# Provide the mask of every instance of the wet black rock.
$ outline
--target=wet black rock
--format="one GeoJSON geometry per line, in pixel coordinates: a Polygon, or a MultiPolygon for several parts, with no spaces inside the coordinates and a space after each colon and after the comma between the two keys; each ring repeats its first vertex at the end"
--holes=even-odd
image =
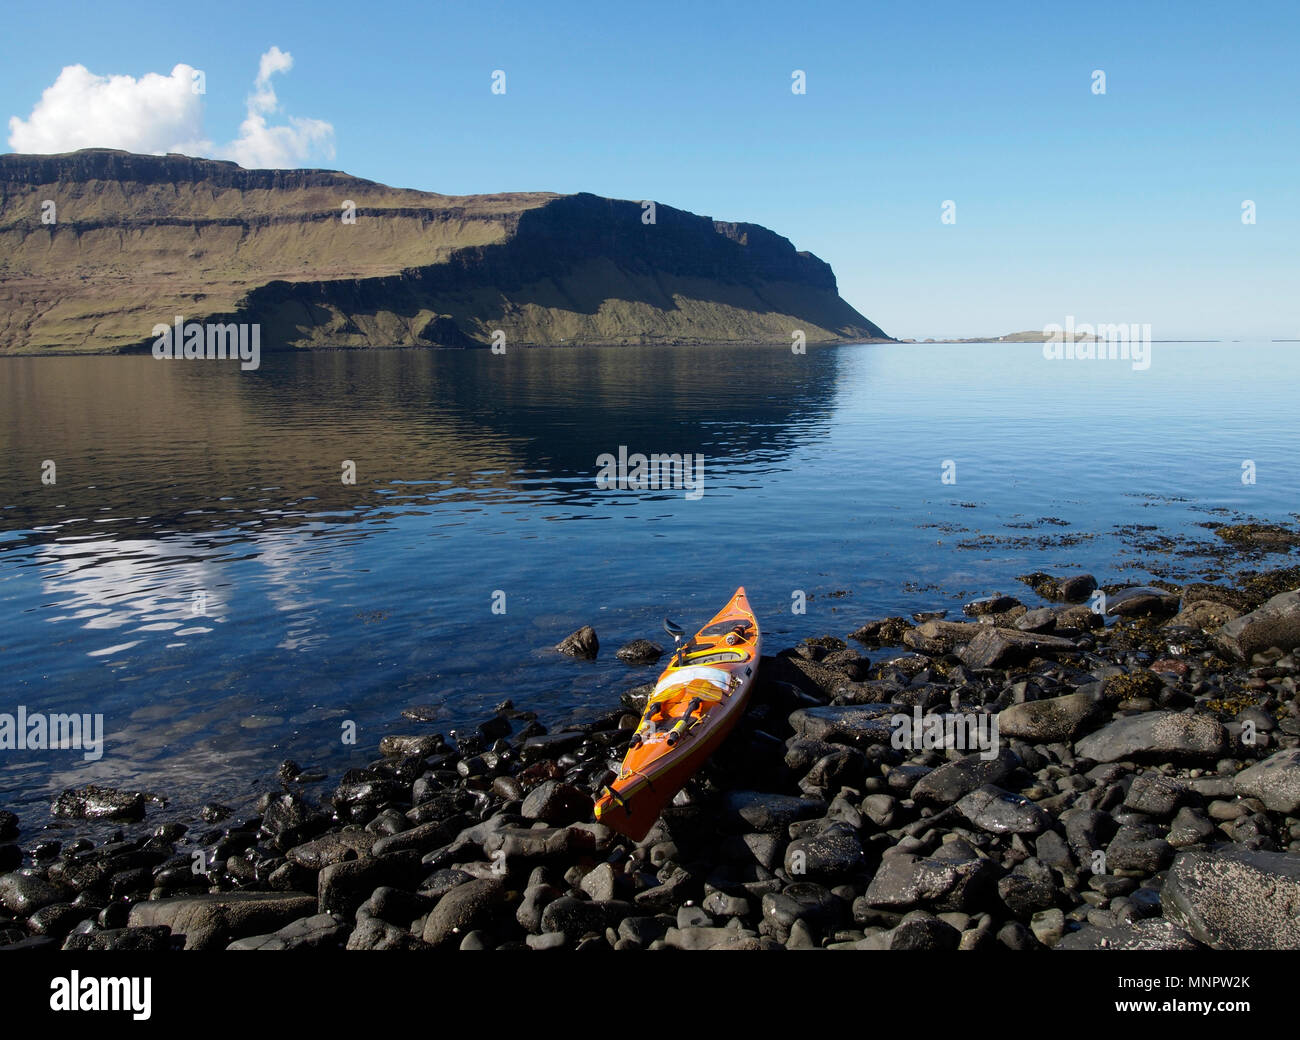
{"type": "Polygon", "coordinates": [[[146,799],[142,792],[130,792],[90,785],[79,789],[65,789],[52,805],[52,812],[59,817],[81,819],[109,819],[127,821],[138,821],[144,818],[146,799]]]}
{"type": "MultiPolygon", "coordinates": [[[[542,914],[542,931],[563,933],[571,943],[590,933],[602,934],[611,916],[605,905],[597,902],[565,896],[549,902],[542,914]]],[[[625,914],[631,909],[625,905],[625,914]]]]}
{"type": "Polygon", "coordinates": [[[1047,656],[1072,653],[1076,648],[1073,641],[1059,636],[1027,632],[1014,629],[983,626],[981,631],[963,648],[959,655],[963,663],[970,668],[980,670],[992,669],[1027,660],[1035,656],[1047,656]]]}
{"type": "Polygon", "coordinates": [[[1154,874],[1169,862],[1172,850],[1163,834],[1156,826],[1139,824],[1123,824],[1106,847],[1105,869],[1112,871],[1136,871],[1146,874],[1154,874]]]}
{"type": "Polygon", "coordinates": [[[435,704],[421,704],[410,706],[402,709],[401,714],[404,718],[420,722],[434,722],[446,715],[446,710],[443,706],[435,704]]]}
{"type": "Polygon", "coordinates": [[[497,878],[480,878],[468,881],[452,889],[441,897],[426,919],[422,937],[424,942],[435,948],[458,946],[465,933],[485,923],[498,903],[505,897],[504,880],[497,878]]]}
{"type": "Polygon", "coordinates": [[[1054,948],[1060,950],[1119,950],[1186,951],[1204,948],[1201,944],[1182,929],[1170,922],[1162,920],[1142,920],[1127,926],[1107,928],[1086,925],[1078,930],[1065,936],[1054,948]]]}
{"type": "Polygon", "coordinates": [[[1079,603],[1087,600],[1098,586],[1096,579],[1091,574],[1081,574],[1062,577],[1057,580],[1056,597],[1069,603],[1079,603]]]}
{"type": "Polygon", "coordinates": [[[919,910],[908,913],[889,934],[888,949],[895,950],[934,951],[958,949],[961,939],[961,932],[948,923],[924,911],[919,910]]]}
{"type": "Polygon", "coordinates": [[[1215,643],[1240,660],[1249,660],[1253,654],[1271,647],[1289,650],[1300,646],[1300,589],[1277,594],[1255,610],[1228,622],[1215,634],[1215,643]]]}
{"type": "Polygon", "coordinates": [[[681,867],[673,866],[661,870],[657,878],[660,883],[635,894],[634,901],[638,908],[657,912],[670,911],[688,900],[700,898],[702,894],[702,879],[691,871],[681,867]]]}
{"type": "Polygon", "coordinates": [[[664,654],[664,648],[658,644],[644,639],[635,639],[625,644],[616,651],[617,658],[630,665],[638,666],[655,664],[664,654]]]}
{"type": "Polygon", "coordinates": [[[1052,607],[1042,607],[1029,610],[1015,621],[1014,626],[1017,630],[1034,633],[1051,633],[1057,626],[1058,619],[1061,614],[1061,609],[1052,607]]]}
{"type": "Polygon", "coordinates": [[[521,748],[521,760],[527,764],[554,759],[581,746],[585,739],[585,734],[578,732],[560,732],[552,734],[533,736],[526,739],[521,748]]]}
{"type": "Polygon", "coordinates": [[[12,841],[17,838],[20,832],[19,819],[14,813],[0,809],[0,842],[12,841]]]}
{"type": "Polygon", "coordinates": [[[544,781],[527,794],[519,813],[526,819],[543,821],[555,824],[564,825],[591,818],[593,801],[591,797],[572,785],[555,781],[544,781]]]}
{"type": "Polygon", "coordinates": [[[356,926],[347,937],[346,949],[351,951],[364,950],[387,950],[420,951],[433,949],[421,937],[413,934],[410,930],[393,925],[378,918],[369,917],[358,920],[356,926]]]}
{"type": "Polygon", "coordinates": [[[1210,715],[1155,711],[1115,719],[1096,732],[1075,742],[1076,756],[1098,762],[1114,762],[1126,759],[1167,762],[1173,760],[1216,760],[1228,750],[1228,734],[1222,723],[1210,715]]]}
{"type": "Polygon", "coordinates": [[[1106,612],[1109,616],[1122,617],[1160,617],[1171,616],[1177,612],[1180,601],[1180,595],[1161,588],[1145,586],[1123,588],[1106,596],[1105,602],[1106,612]]]}
{"type": "Polygon", "coordinates": [[[271,933],[243,938],[230,943],[225,949],[232,950],[250,950],[343,949],[351,931],[344,919],[336,915],[318,914],[296,920],[271,933]]]}
{"type": "Polygon", "coordinates": [[[829,889],[814,882],[800,881],[787,886],[780,893],[770,893],[762,896],[760,933],[774,938],[779,942],[787,942],[797,922],[805,922],[814,932],[825,933],[831,929],[843,913],[843,909],[829,889]]]}
{"type": "Polygon", "coordinates": [[[227,892],[170,898],[138,903],[131,908],[129,919],[131,928],[167,926],[173,935],[183,935],[185,950],[221,949],[235,939],[276,929],[296,919],[316,912],[316,897],[303,893],[227,892]]]}
{"type": "Polygon", "coordinates": [[[455,814],[444,819],[422,824],[376,840],[370,850],[373,855],[380,856],[413,849],[422,855],[446,844],[472,822],[467,815],[455,814]]]}
{"type": "Polygon", "coordinates": [[[852,633],[849,638],[870,647],[899,645],[902,641],[903,634],[914,626],[907,619],[900,617],[889,617],[868,623],[852,633]]]}
{"type": "Polygon", "coordinates": [[[48,935],[62,937],[72,930],[74,926],[83,921],[94,917],[96,913],[95,907],[75,906],[70,903],[55,903],[44,906],[29,917],[27,923],[28,930],[34,934],[48,935]]]}
{"type": "Polygon", "coordinates": [[[982,752],[978,752],[940,766],[920,778],[912,789],[912,797],[919,804],[942,806],[951,805],[967,794],[986,784],[998,785],[1004,783],[1021,764],[1019,757],[1008,748],[1003,748],[990,758],[982,752]]]}
{"type": "Polygon", "coordinates": [[[854,705],[809,707],[798,710],[789,716],[789,722],[798,738],[833,743],[849,744],[860,747],[876,744],[888,744],[894,731],[890,718],[894,715],[907,710],[902,706],[890,704],[860,704],[854,705]]]}
{"type": "Polygon", "coordinates": [[[1051,821],[1049,815],[1028,799],[1018,794],[1006,791],[992,785],[984,785],[961,798],[956,804],[957,810],[970,821],[973,826],[993,834],[1015,834],[1036,835],[1049,828],[1051,821]]]}
{"type": "Polygon", "coordinates": [[[68,951],[156,952],[168,950],[179,943],[174,942],[169,927],[160,926],[120,927],[85,933],[76,933],[69,935],[63,944],[62,949],[68,951]]]}
{"type": "Polygon", "coordinates": [[[19,871],[0,876],[0,906],[17,916],[28,917],[42,907],[61,902],[67,894],[66,890],[52,884],[36,873],[19,871]]]}
{"type": "Polygon", "coordinates": [[[866,869],[867,860],[855,828],[842,824],[833,824],[815,835],[791,842],[786,851],[784,859],[785,870],[790,876],[831,883],[855,878],[866,869]]]}
{"type": "Polygon", "coordinates": [[[439,733],[429,735],[388,735],[383,737],[379,744],[380,754],[392,756],[414,756],[425,758],[438,754],[446,750],[445,741],[439,733]]]}
{"type": "Polygon", "coordinates": [[[356,827],[349,827],[339,831],[330,833],[288,850],[285,855],[289,861],[312,871],[318,871],[327,866],[347,860],[353,860],[369,856],[378,840],[375,835],[356,827]]]}
{"type": "Polygon", "coordinates": [[[1166,839],[1171,846],[1177,849],[1206,842],[1217,832],[1213,823],[1202,810],[1190,807],[1184,807],[1177,813],[1172,822],[1166,839]]]}
{"type": "Polygon", "coordinates": [[[1046,744],[1071,740],[1079,733],[1100,713],[1101,707],[1096,699],[1084,693],[1072,693],[1060,696],[1014,704],[1001,711],[998,716],[998,732],[1004,736],[1022,739],[1034,744],[1046,744]]]}
{"type": "Polygon", "coordinates": [[[1004,595],[993,595],[966,603],[963,607],[963,613],[970,617],[979,617],[988,615],[1005,613],[1015,607],[1023,605],[1017,599],[1004,595]]]}
{"type": "Polygon", "coordinates": [[[1098,586],[1094,576],[1087,574],[1071,575],[1058,578],[1042,572],[1033,572],[1019,577],[1018,580],[1028,585],[1043,598],[1074,603],[1085,601],[1098,586]]]}
{"type": "Polygon", "coordinates": [[[994,883],[999,872],[995,864],[983,858],[966,842],[959,840],[945,844],[928,857],[896,852],[885,856],[862,898],[865,905],[872,907],[908,909],[924,906],[939,910],[965,911],[974,909],[994,883]]]}
{"type": "Polygon", "coordinates": [[[745,791],[733,791],[724,796],[724,820],[737,829],[773,834],[784,833],[792,822],[818,816],[825,812],[826,804],[819,799],[809,799],[765,792],[745,791]]]}
{"type": "Polygon", "coordinates": [[[1124,801],[1124,807],[1149,815],[1162,818],[1172,815],[1187,798],[1189,791],[1185,784],[1156,772],[1150,771],[1135,777],[1124,801]]]}
{"type": "Polygon", "coordinates": [[[333,794],[332,801],[336,814],[340,820],[366,824],[384,805],[393,802],[405,802],[409,790],[396,780],[351,769],[333,794]]]}
{"type": "Polygon", "coordinates": [[[369,897],[356,909],[356,916],[358,920],[366,916],[376,917],[397,925],[405,925],[428,913],[437,900],[428,895],[390,886],[382,885],[374,889],[369,897]]]}
{"type": "Polygon", "coordinates": [[[568,636],[555,646],[556,650],[569,656],[584,659],[595,659],[599,651],[599,642],[594,629],[590,626],[583,626],[568,636]]]}
{"type": "Polygon", "coordinates": [[[1187,930],[1196,939],[1217,949],[1300,949],[1300,857],[1285,853],[1254,851],[1237,846],[1229,846],[1217,851],[1186,850],[1175,857],[1162,892],[1165,918],[1187,930]]]}
{"type": "Polygon", "coordinates": [[[998,896],[1011,914],[1026,920],[1030,919],[1035,914],[1053,907],[1061,897],[1050,869],[1033,856],[1018,865],[1009,873],[998,880],[997,887],[998,896]]]}
{"type": "Polygon", "coordinates": [[[1239,795],[1257,798],[1268,810],[1292,816],[1300,815],[1300,749],[1295,748],[1280,751],[1237,774],[1233,780],[1234,788],[1239,795]]]}
{"type": "Polygon", "coordinates": [[[421,853],[407,850],[376,857],[334,863],[321,870],[318,876],[317,904],[320,913],[333,913],[347,917],[352,915],[378,886],[391,886],[413,888],[421,875],[421,853]]]}
{"type": "Polygon", "coordinates": [[[839,748],[819,758],[808,770],[799,785],[803,792],[817,794],[832,791],[838,791],[845,787],[858,788],[864,778],[868,767],[866,757],[854,748],[839,748]]]}
{"type": "Polygon", "coordinates": [[[282,851],[302,844],[325,831],[330,826],[330,818],[297,793],[286,793],[268,798],[263,808],[261,832],[272,839],[273,845],[282,851]]]}

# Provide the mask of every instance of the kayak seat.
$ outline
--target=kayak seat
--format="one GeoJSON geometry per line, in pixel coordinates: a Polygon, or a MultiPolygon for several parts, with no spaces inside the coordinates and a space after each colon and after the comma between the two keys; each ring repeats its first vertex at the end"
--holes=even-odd
{"type": "Polygon", "coordinates": [[[706,652],[690,656],[687,660],[692,664],[704,664],[744,660],[746,655],[736,651],[720,651],[718,652],[706,652]]]}

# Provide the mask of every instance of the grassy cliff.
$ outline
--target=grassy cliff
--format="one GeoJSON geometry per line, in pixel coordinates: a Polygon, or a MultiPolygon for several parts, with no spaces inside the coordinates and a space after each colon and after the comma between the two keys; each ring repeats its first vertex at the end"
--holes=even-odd
{"type": "Polygon", "coordinates": [[[486,346],[500,329],[510,345],[687,342],[790,342],[793,330],[802,330],[809,342],[886,338],[884,333],[840,298],[829,266],[763,227],[719,222],[658,204],[653,225],[642,221],[642,204],[581,194],[520,193],[460,196],[396,189],[327,170],[246,170],[227,162],[92,149],[58,156],[0,155],[0,354],[111,353],[147,347],[155,323],[220,318],[262,323],[262,349],[407,346],[486,346]],[[355,205],[355,223],[344,222],[344,203],[355,205]],[[53,224],[43,220],[53,202],[53,224]]]}

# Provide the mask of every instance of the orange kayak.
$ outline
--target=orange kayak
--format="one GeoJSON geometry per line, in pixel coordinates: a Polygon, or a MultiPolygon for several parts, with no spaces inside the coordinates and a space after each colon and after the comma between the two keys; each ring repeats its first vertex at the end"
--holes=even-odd
{"type": "Polygon", "coordinates": [[[637,841],[643,839],[663,809],[727,736],[743,714],[755,682],[761,654],[761,636],[743,587],[686,645],[680,642],[681,629],[666,621],[666,627],[679,640],[668,667],[663,671],[648,701],[617,778],[603,789],[595,804],[596,820],[637,841]]]}

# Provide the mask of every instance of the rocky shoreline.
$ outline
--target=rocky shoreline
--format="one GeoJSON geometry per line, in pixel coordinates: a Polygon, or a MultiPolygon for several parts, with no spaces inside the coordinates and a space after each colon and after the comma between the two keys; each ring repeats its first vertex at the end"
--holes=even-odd
{"type": "MultiPolygon", "coordinates": [[[[638,844],[591,820],[592,797],[621,759],[649,686],[625,691],[621,706],[586,724],[550,732],[507,701],[471,733],[433,734],[412,710],[410,732],[384,737],[373,764],[327,780],[288,761],[250,819],[210,804],[192,824],[148,827],[145,795],[92,788],[63,793],[54,810],[67,818],[123,820],[123,829],[99,846],[61,830],[27,834],[14,814],[0,811],[0,949],[239,949],[1091,949],[1300,948],[1300,665],[1300,567],[1261,572],[1238,585],[1100,587],[1090,575],[1024,575],[1027,591],[972,601],[959,621],[938,612],[870,621],[844,639],[826,635],[764,658],[752,704],[736,732],[638,844]],[[898,747],[901,719],[915,722],[914,747],[898,747]],[[995,737],[972,748],[973,732],[995,737]]],[[[585,628],[566,641],[568,653],[598,653],[596,634],[585,628]]],[[[658,649],[641,639],[619,656],[644,664],[658,649]]]]}

